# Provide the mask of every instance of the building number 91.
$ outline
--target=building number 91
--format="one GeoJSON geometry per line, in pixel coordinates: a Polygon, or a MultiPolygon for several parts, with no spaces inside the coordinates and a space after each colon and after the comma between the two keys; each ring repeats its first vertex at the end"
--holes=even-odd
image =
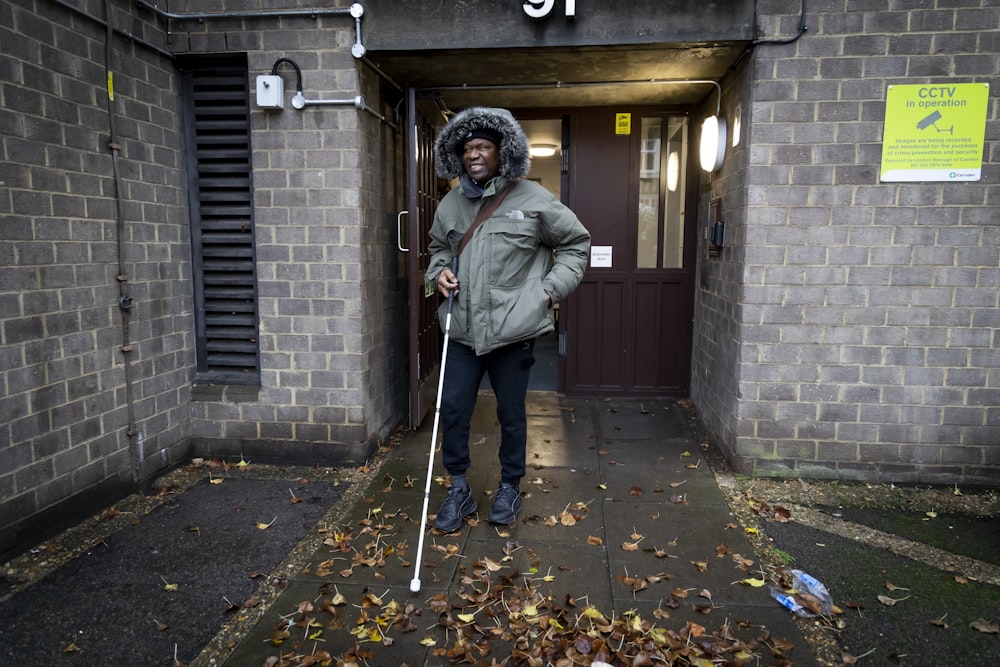
{"type": "MultiPolygon", "coordinates": [[[[525,13],[528,17],[535,19],[540,19],[548,17],[554,8],[555,4],[555,0],[526,0],[522,6],[525,13]]],[[[563,0],[565,4],[565,16],[570,17],[574,17],[576,0],[563,0]]]]}

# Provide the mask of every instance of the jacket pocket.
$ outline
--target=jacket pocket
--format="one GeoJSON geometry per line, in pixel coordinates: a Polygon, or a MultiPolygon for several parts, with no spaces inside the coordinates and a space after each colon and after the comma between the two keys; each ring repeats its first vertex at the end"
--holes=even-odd
{"type": "Polygon", "coordinates": [[[523,284],[529,277],[527,272],[531,269],[539,243],[539,221],[533,217],[529,219],[500,221],[489,225],[488,229],[489,285],[499,287],[511,287],[523,284]]]}
{"type": "Polygon", "coordinates": [[[545,294],[539,279],[533,279],[520,286],[512,287],[494,287],[489,290],[489,321],[492,337],[498,344],[502,344],[537,336],[551,328],[551,323],[547,314],[548,309],[545,294]]]}

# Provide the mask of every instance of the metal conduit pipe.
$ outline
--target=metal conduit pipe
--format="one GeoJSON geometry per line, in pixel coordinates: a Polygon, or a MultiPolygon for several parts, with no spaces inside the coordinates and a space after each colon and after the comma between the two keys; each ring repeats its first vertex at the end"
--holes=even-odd
{"type": "Polygon", "coordinates": [[[383,123],[397,132],[401,132],[398,124],[389,120],[386,116],[370,106],[359,96],[358,98],[361,102],[363,110],[376,117],[383,123]]]}
{"type": "Polygon", "coordinates": [[[136,4],[151,11],[164,18],[176,20],[198,20],[232,18],[255,18],[301,16],[340,15],[351,14],[354,8],[318,8],[291,10],[265,10],[221,12],[173,13],[163,10],[146,0],[134,0],[136,4]]]}
{"type": "Polygon", "coordinates": [[[380,67],[366,57],[362,57],[360,60],[369,67],[381,78],[393,88],[398,93],[402,95],[404,91],[402,87],[392,79],[386,73],[382,71],[380,67]]]}
{"type": "Polygon", "coordinates": [[[335,106],[339,105],[344,106],[349,105],[353,106],[358,110],[364,111],[374,116],[387,125],[391,127],[398,132],[400,128],[396,124],[390,121],[381,113],[367,104],[362,96],[359,95],[352,98],[334,99],[321,99],[315,100],[301,99],[298,104],[301,104],[301,108],[309,106],[325,106],[323,105],[335,106]]]}
{"type": "Polygon", "coordinates": [[[421,90],[430,92],[454,90],[468,91],[485,90],[540,90],[633,85],[675,85],[698,84],[711,84],[716,88],[718,95],[716,114],[720,114],[722,90],[721,86],[717,81],[703,79],[671,80],[650,79],[646,80],[628,80],[577,82],[566,83],[562,82],[556,82],[544,84],[492,84],[470,85],[465,84],[429,87],[421,90]]]}
{"type": "MultiPolygon", "coordinates": [[[[174,60],[174,54],[137,37],[127,31],[116,28],[111,28],[112,32],[124,38],[156,53],[170,60],[174,60]]],[[[49,0],[52,2],[81,16],[90,20],[108,30],[110,23],[110,16],[107,22],[102,18],[85,11],[62,0],[49,0]]]]}
{"type": "Polygon", "coordinates": [[[354,3],[348,8],[322,8],[218,12],[174,13],[163,10],[146,0],[134,0],[135,4],[169,20],[190,20],[203,21],[209,19],[244,18],[275,18],[297,16],[315,17],[325,15],[349,15],[355,19],[355,43],[352,47],[352,54],[359,59],[363,57],[366,50],[361,41],[361,18],[364,12],[363,6],[359,3],[354,3]]]}

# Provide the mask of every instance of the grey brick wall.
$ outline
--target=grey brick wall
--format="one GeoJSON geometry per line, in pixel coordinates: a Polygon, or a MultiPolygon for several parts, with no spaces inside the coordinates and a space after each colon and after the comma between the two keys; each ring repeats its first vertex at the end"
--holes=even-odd
{"type": "MultiPolygon", "coordinates": [[[[52,3],[3,3],[0,7],[0,181],[0,394],[0,554],[37,529],[58,524],[60,504],[68,499],[105,501],[186,454],[188,396],[193,364],[189,242],[179,126],[176,72],[170,60],[156,50],[165,47],[162,32],[123,2],[111,3],[112,24],[125,26],[149,47],[112,37],[113,109],[119,154],[120,190],[113,173],[104,26],[90,18],[52,3]],[[135,305],[127,319],[119,308],[119,275],[135,305]],[[116,223],[119,204],[124,222],[121,234],[116,223]]],[[[95,0],[75,4],[92,16],[104,17],[103,3],[95,0]]]]}
{"type": "MultiPolygon", "coordinates": [[[[997,90],[991,90],[982,181],[973,183],[880,183],[878,179],[886,87],[895,83],[995,81],[1000,70],[1000,8],[993,2],[858,2],[833,0],[809,3],[808,32],[792,44],[758,46],[749,60],[750,96],[727,90],[726,109],[742,102],[750,147],[730,153],[726,167],[710,181],[711,196],[723,198],[734,242],[719,259],[702,259],[697,327],[710,335],[696,335],[693,397],[741,471],[763,475],[995,485],[1000,481],[1000,334],[1000,252],[997,90]],[[718,355],[718,332],[734,330],[732,355],[718,355]]],[[[761,36],[788,37],[796,31],[799,2],[758,2],[761,36]]]]}
{"type": "MultiPolygon", "coordinates": [[[[403,165],[401,132],[351,105],[317,105],[296,111],[289,102],[295,90],[295,71],[284,63],[278,68],[286,83],[285,109],[279,112],[258,109],[251,98],[254,191],[260,324],[261,382],[257,392],[216,387],[196,387],[190,412],[193,450],[209,454],[331,461],[363,457],[399,423],[406,410],[406,308],[405,274],[396,249],[395,214],[401,205],[402,178],[393,165],[403,165]]],[[[351,56],[355,25],[350,16],[284,17],[279,31],[271,19],[180,21],[172,23],[172,50],[185,54],[232,51],[248,53],[251,86],[259,74],[270,74],[277,58],[291,58],[301,69],[305,97],[310,100],[352,100],[361,93],[368,104],[392,118],[392,106],[382,109],[379,79],[351,56]]],[[[207,11],[200,3],[181,3],[178,13],[207,11]]],[[[266,9],[293,8],[296,3],[287,4],[266,9]]]]}

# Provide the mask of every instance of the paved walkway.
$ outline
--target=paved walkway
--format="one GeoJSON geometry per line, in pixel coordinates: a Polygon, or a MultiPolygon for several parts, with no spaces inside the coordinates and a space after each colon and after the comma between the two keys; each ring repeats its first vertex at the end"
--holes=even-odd
{"type": "MultiPolygon", "coordinates": [[[[640,651],[673,650],[695,657],[723,650],[728,659],[744,654],[750,664],[816,664],[792,617],[771,599],[767,588],[742,585],[739,580],[760,577],[754,566],[738,567],[755,557],[695,439],[685,412],[672,400],[567,398],[548,391],[529,393],[528,473],[521,485],[526,504],[516,525],[501,528],[486,523],[491,494],[499,483],[495,406],[490,393],[482,392],[472,427],[473,465],[468,478],[479,503],[479,515],[454,534],[427,533],[420,572],[421,591],[411,593],[433,420],[405,437],[338,526],[330,526],[328,538],[224,664],[239,667],[270,664],[305,665],[324,652],[336,659],[356,657],[358,664],[375,665],[519,664],[532,654],[547,665],[549,658],[576,651],[581,664],[619,650],[634,658],[640,651]]],[[[428,513],[435,513],[446,492],[438,454],[428,513]]]]}

